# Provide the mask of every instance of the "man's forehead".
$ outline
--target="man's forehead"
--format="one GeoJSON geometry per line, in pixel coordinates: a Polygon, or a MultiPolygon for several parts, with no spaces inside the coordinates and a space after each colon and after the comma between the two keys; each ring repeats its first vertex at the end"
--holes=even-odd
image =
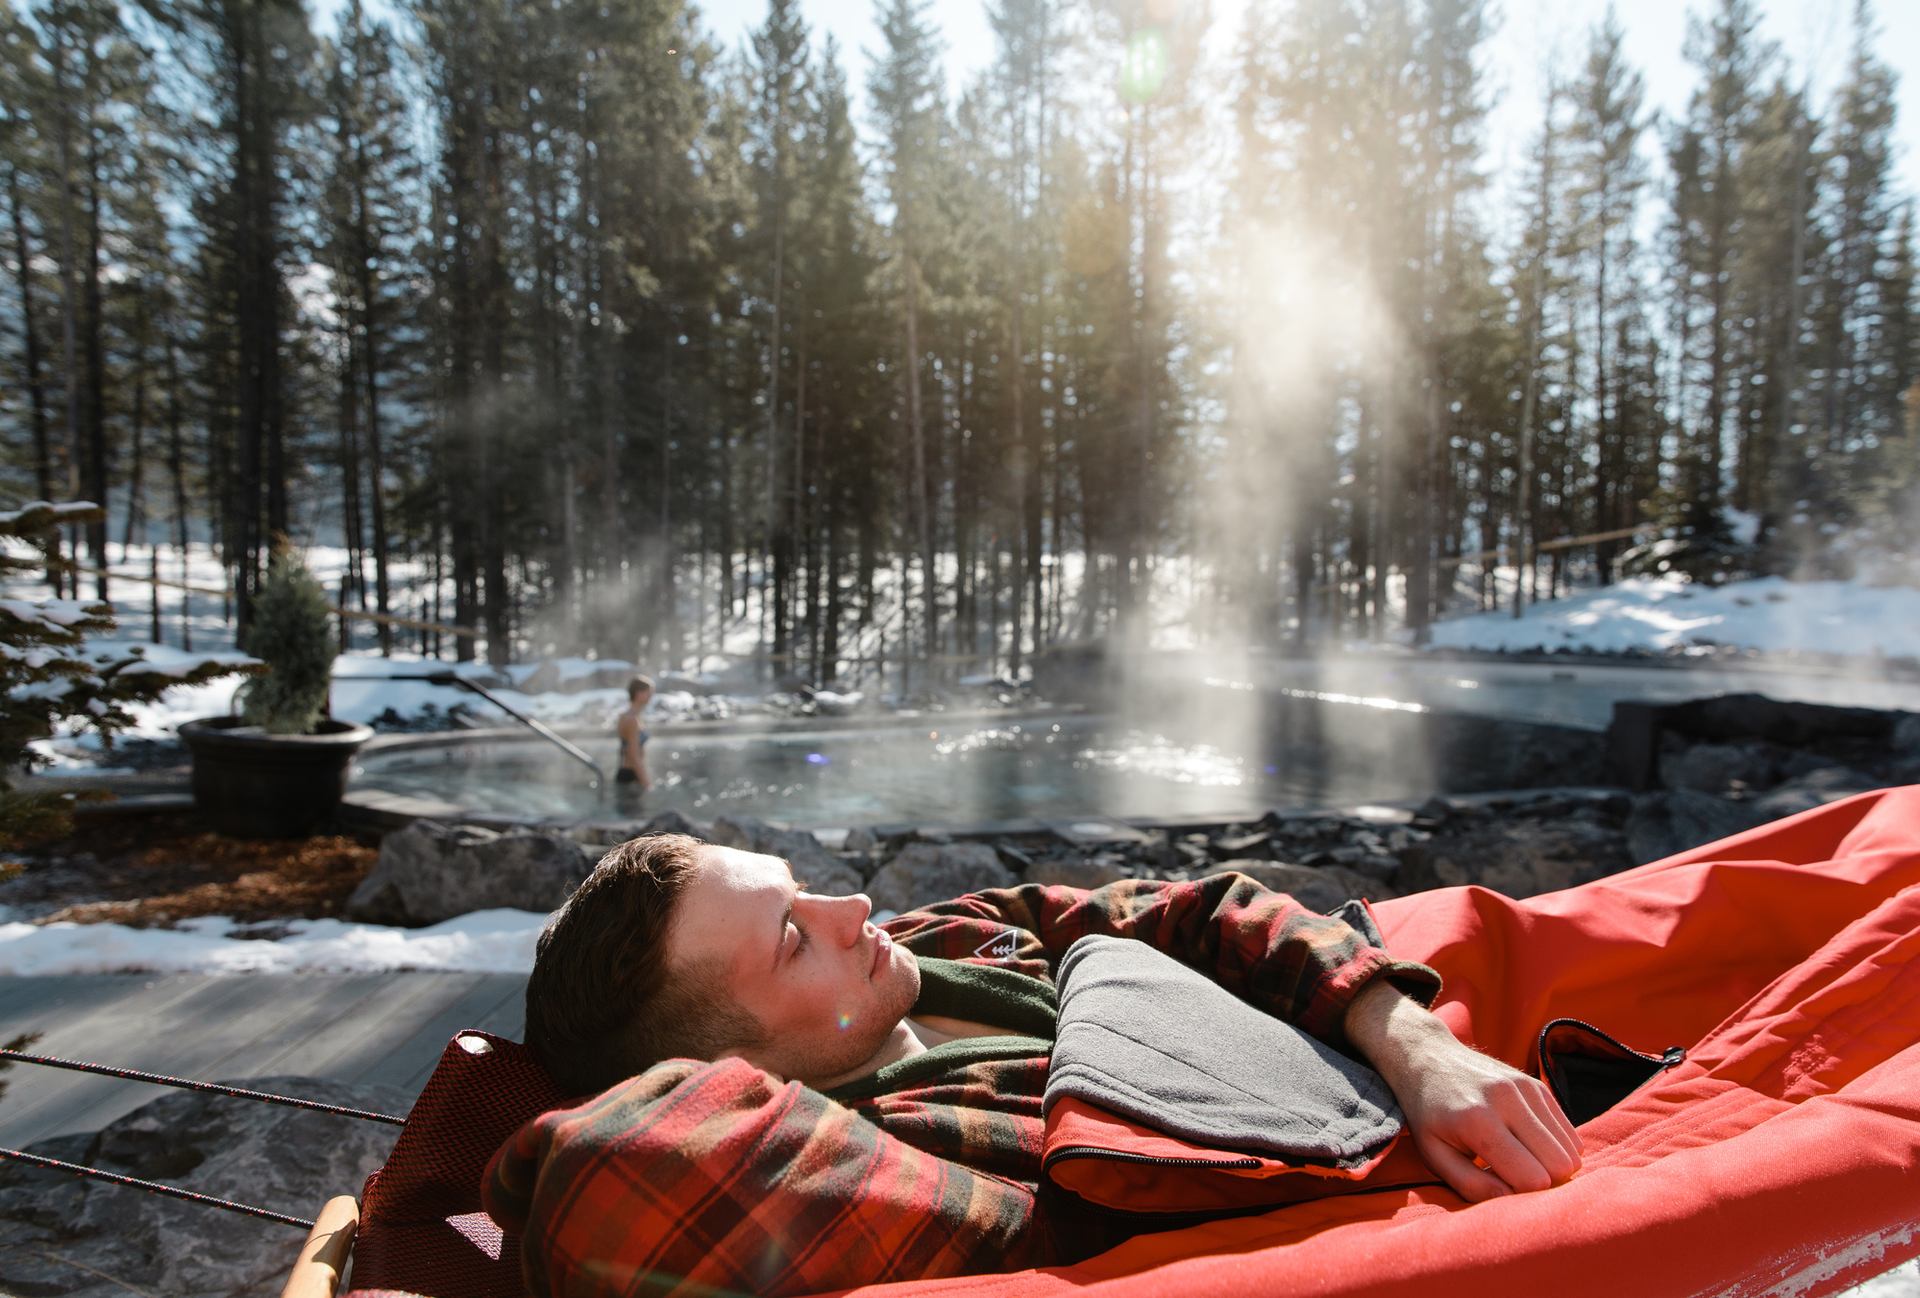
{"type": "Polygon", "coordinates": [[[702,849],[693,877],[689,880],[668,937],[670,963],[677,967],[718,959],[731,970],[743,960],[754,960],[753,949],[779,941],[778,922],[792,888],[791,870],[780,858],[709,845],[702,849]]]}
{"type": "Polygon", "coordinates": [[[784,889],[791,881],[791,871],[783,858],[709,844],[701,852],[699,872],[700,877],[714,877],[736,891],[747,892],[773,888],[784,889]]]}

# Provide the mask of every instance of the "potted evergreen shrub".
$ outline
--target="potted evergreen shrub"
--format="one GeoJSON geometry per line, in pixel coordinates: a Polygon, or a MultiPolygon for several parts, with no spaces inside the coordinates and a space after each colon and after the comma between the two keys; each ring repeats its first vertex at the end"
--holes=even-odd
{"type": "Polygon", "coordinates": [[[192,720],[179,728],[193,758],[193,793],[197,807],[217,831],[235,836],[261,838],[298,837],[313,833],[327,822],[344,794],[352,758],[374,732],[366,726],[332,720],[324,716],[334,655],[329,606],[323,588],[290,547],[277,547],[257,599],[245,650],[266,665],[266,673],[243,686],[241,715],[192,720]]]}

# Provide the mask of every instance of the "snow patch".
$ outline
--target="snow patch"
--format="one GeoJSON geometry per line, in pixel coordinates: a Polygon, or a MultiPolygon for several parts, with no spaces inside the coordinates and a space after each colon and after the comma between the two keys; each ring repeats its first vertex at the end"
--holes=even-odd
{"type": "MultiPolygon", "coordinates": [[[[1771,1277],[1750,1277],[1718,1293],[1715,1298],[1805,1298],[1840,1276],[1883,1261],[1889,1253],[1909,1253],[1920,1227],[1911,1222],[1824,1247],[1816,1246],[1779,1260],[1784,1274],[1771,1277]]],[[[1905,1286],[1898,1268],[1844,1292],[1848,1298],[1909,1298],[1917,1289],[1905,1286]]],[[[1906,1275],[1914,1275],[1910,1266],[1906,1275]]]]}
{"type": "Polygon", "coordinates": [[[1708,587],[1668,575],[1626,579],[1614,585],[1532,605],[1517,620],[1504,610],[1441,621],[1432,628],[1431,644],[1437,648],[1512,652],[1566,650],[1665,653],[1720,646],[1773,654],[1834,654],[1869,657],[1920,656],[1920,589],[1871,585],[1861,580],[1797,582],[1774,576],[1708,587]]]}
{"type": "Polygon", "coordinates": [[[189,919],[172,929],[142,929],[113,924],[0,922],[0,976],[48,976],[123,972],[214,973],[381,972],[407,970],[525,974],[532,968],[535,941],[548,916],[519,910],[497,909],[471,913],[426,928],[410,929],[352,923],[334,919],[296,920],[268,925],[243,925],[222,917],[189,919]],[[270,932],[276,940],[244,936],[249,932],[270,932]]]}

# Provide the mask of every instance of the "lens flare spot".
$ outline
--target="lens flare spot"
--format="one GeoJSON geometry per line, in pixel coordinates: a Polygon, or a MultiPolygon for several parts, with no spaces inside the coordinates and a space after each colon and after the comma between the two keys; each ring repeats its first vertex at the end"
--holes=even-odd
{"type": "Polygon", "coordinates": [[[824,754],[817,752],[811,752],[806,755],[805,761],[810,764],[818,766],[830,765],[831,759],[824,754]]]}
{"type": "Polygon", "coordinates": [[[843,1031],[847,1030],[851,1027],[853,1019],[849,1013],[842,1011],[837,1018],[837,1022],[839,1029],[843,1031]]]}

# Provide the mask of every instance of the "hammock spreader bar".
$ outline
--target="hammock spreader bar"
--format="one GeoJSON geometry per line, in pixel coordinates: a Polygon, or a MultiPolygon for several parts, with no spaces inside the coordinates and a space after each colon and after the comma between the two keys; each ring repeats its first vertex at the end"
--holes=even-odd
{"type": "Polygon", "coordinates": [[[404,1127],[405,1118],[348,1107],[234,1087],[79,1061],[35,1055],[13,1050],[0,1049],[0,1062],[20,1062],[102,1075],[111,1077],[270,1103],[404,1127]]]}
{"type": "Polygon", "coordinates": [[[0,1158],[11,1159],[48,1169],[63,1171],[172,1197],[201,1205],[220,1208],[308,1230],[314,1226],[313,1221],[180,1188],[12,1149],[0,1147],[0,1158]]]}

